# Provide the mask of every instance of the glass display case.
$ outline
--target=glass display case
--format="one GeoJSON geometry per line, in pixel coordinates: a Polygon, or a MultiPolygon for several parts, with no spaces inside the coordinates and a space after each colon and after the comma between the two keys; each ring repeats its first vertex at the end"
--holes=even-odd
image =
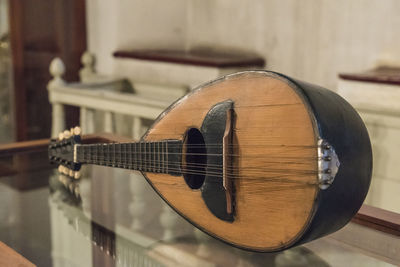
{"type": "Polygon", "coordinates": [[[174,212],[152,189],[140,173],[125,170],[96,166],[84,166],[82,170],[83,174],[80,179],[74,179],[57,172],[56,168],[48,163],[47,154],[47,139],[0,146],[0,240],[15,250],[37,266],[391,266],[400,264],[400,215],[368,206],[364,206],[352,221],[340,231],[304,245],[276,253],[256,253],[240,250],[215,239],[198,230],[174,212]]]}

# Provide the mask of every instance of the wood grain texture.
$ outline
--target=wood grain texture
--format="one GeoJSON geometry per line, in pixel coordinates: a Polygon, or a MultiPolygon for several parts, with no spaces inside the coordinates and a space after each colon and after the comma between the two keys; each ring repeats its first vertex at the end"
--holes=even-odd
{"type": "Polygon", "coordinates": [[[206,207],[199,190],[190,190],[182,177],[148,173],[145,174],[152,185],[172,207],[198,227],[223,240],[244,248],[263,251],[277,250],[291,245],[307,227],[313,213],[313,205],[318,191],[316,170],[317,166],[316,136],[312,118],[300,95],[281,78],[265,72],[249,72],[228,77],[206,85],[181,99],[162,115],[144,137],[145,140],[183,139],[183,135],[190,126],[200,128],[205,116],[213,105],[229,99],[233,100],[236,117],[234,136],[237,147],[235,153],[239,155],[236,165],[239,169],[235,180],[236,198],[236,217],[233,223],[225,222],[215,217],[206,207]]]}
{"type": "Polygon", "coordinates": [[[0,266],[8,266],[29,267],[34,267],[37,265],[35,265],[22,256],[12,249],[6,245],[4,243],[0,242],[0,266]]]}

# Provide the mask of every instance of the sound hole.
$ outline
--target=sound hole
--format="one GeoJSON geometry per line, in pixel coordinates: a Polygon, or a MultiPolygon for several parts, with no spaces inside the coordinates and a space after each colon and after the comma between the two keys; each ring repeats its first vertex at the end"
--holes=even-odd
{"type": "Polygon", "coordinates": [[[203,185],[205,178],[206,164],[207,160],[205,142],[202,133],[196,128],[191,128],[187,131],[184,146],[184,153],[182,166],[183,174],[185,180],[188,186],[193,189],[199,189],[203,185]]]}

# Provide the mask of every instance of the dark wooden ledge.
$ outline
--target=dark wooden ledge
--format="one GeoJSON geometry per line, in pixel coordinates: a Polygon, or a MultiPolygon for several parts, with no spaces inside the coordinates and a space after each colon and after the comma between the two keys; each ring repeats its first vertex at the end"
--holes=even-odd
{"type": "Polygon", "coordinates": [[[250,67],[263,68],[265,64],[264,59],[256,55],[248,53],[227,51],[217,51],[204,49],[200,49],[188,51],[178,50],[148,50],[145,49],[141,50],[119,51],[114,52],[114,57],[121,58],[130,58],[144,60],[164,62],[200,66],[223,68],[234,67],[250,67]]]}
{"type": "MultiPolygon", "coordinates": [[[[0,156],[8,156],[20,153],[30,153],[35,152],[46,151],[50,141],[49,139],[41,139],[37,140],[28,141],[5,144],[0,144],[0,156]]],[[[93,134],[85,135],[81,138],[83,143],[100,143],[121,142],[128,142],[133,140],[129,138],[115,135],[106,133],[99,134],[93,134]]]]}
{"type": "Polygon", "coordinates": [[[340,72],[339,77],[344,80],[359,81],[376,83],[400,85],[400,68],[399,68],[380,67],[375,69],[363,72],[357,73],[341,73],[340,72]]]}
{"type": "Polygon", "coordinates": [[[352,222],[366,226],[373,229],[394,235],[400,236],[400,214],[389,211],[364,204],[359,211],[352,220],[352,222]]]}

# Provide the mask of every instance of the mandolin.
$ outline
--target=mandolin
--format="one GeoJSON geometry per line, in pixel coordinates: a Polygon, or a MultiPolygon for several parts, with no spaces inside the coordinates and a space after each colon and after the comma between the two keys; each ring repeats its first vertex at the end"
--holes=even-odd
{"type": "Polygon", "coordinates": [[[270,71],[247,71],[225,76],[200,86],[178,100],[162,113],[139,142],[82,144],[79,128],[72,129],[52,140],[49,146],[49,157],[52,162],[61,164],[58,170],[79,178],[78,171],[82,164],[93,164],[141,171],[151,186],[174,210],[195,226],[214,237],[237,247],[253,251],[266,252],[278,251],[310,241],[340,229],[354,216],[364,201],[370,184],[372,165],[372,153],[368,133],[359,115],[343,98],[329,90],[270,71]]]}

